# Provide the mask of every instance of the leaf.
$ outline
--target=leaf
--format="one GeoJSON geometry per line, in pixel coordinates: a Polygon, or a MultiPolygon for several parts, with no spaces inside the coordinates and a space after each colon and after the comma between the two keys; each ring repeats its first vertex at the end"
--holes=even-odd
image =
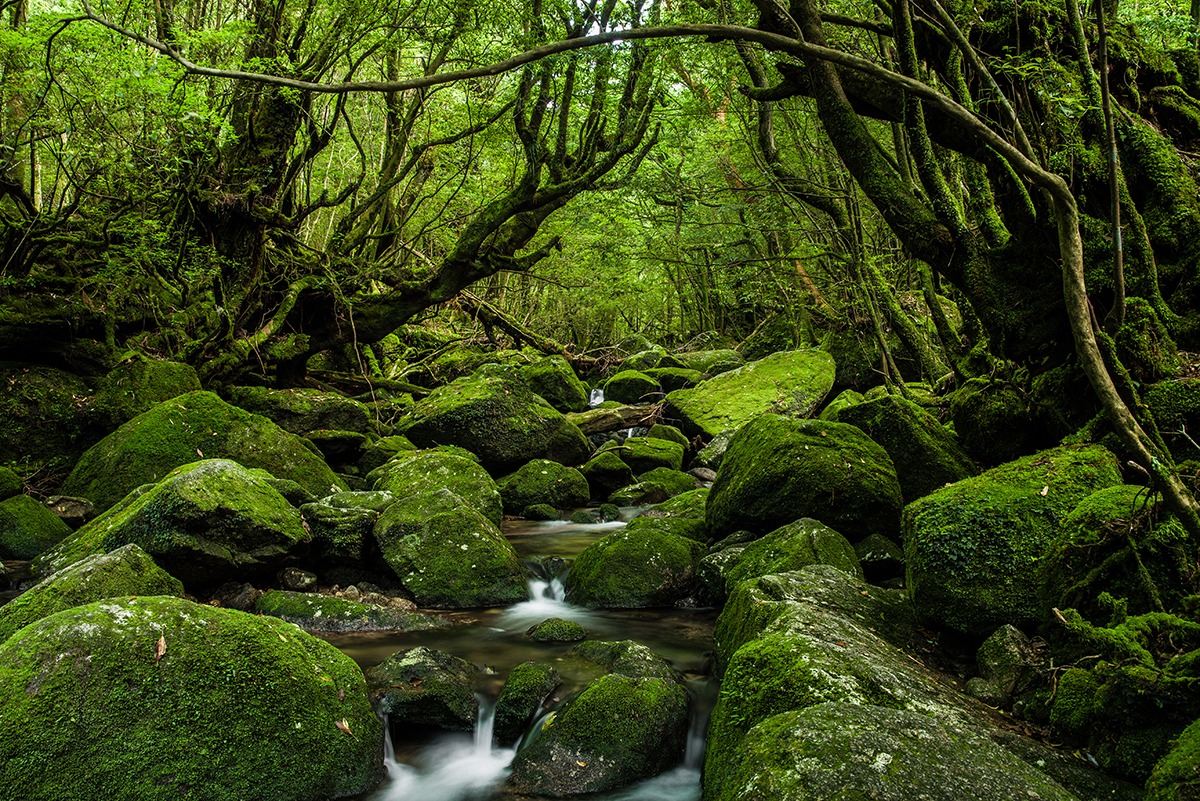
{"type": "Polygon", "coordinates": [[[156,665],[157,665],[166,651],[166,647],[165,636],[160,636],[155,646],[154,656],[156,665]]]}
{"type": "Polygon", "coordinates": [[[1049,487],[1048,485],[1044,485],[1040,492],[1040,496],[1044,497],[1048,495],[1049,487]]]}
{"type": "Polygon", "coordinates": [[[578,761],[577,759],[576,764],[581,767],[586,767],[587,763],[586,762],[578,761]]]}
{"type": "Polygon", "coordinates": [[[354,736],[350,728],[347,720],[344,718],[339,721],[335,721],[335,726],[341,731],[347,735],[354,736]]]}
{"type": "Polygon", "coordinates": [[[201,450],[198,448],[196,448],[196,453],[202,458],[203,458],[203,454],[201,450]]]}

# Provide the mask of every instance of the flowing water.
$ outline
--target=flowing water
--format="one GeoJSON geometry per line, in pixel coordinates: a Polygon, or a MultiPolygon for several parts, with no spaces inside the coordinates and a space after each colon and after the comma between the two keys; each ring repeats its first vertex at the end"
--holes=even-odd
{"type": "Polygon", "coordinates": [[[684,760],[678,767],[656,777],[610,793],[588,796],[589,801],[698,801],[704,730],[715,696],[715,683],[707,676],[714,610],[590,610],[570,605],[565,601],[561,568],[592,541],[623,526],[638,510],[624,509],[620,520],[603,524],[577,524],[560,521],[506,521],[505,531],[516,549],[540,576],[529,581],[529,600],[504,608],[451,612],[452,627],[436,631],[326,636],[332,642],[365,668],[378,664],[399,649],[422,645],[452,653],[485,668],[486,678],[480,689],[480,714],[473,734],[419,734],[409,741],[393,743],[389,732],[386,752],[387,778],[369,801],[484,801],[497,795],[517,749],[492,746],[493,703],[509,671],[523,661],[536,660],[555,664],[568,690],[581,687],[595,675],[595,665],[573,661],[568,654],[573,645],[536,643],[524,635],[529,627],[552,616],[573,620],[587,628],[590,639],[633,639],[668,660],[687,677],[693,715],[684,760]]]}

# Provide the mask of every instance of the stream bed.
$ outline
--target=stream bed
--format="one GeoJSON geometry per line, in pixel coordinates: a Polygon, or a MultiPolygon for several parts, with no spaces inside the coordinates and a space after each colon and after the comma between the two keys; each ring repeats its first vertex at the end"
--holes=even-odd
{"type": "MultiPolygon", "coordinates": [[[[536,660],[556,664],[570,690],[572,681],[571,661],[565,657],[574,644],[536,643],[524,634],[531,626],[553,616],[583,624],[592,640],[634,640],[668,660],[687,679],[692,719],[683,763],[664,774],[613,792],[587,796],[599,801],[698,801],[704,730],[716,695],[716,684],[708,675],[716,610],[647,609],[643,610],[591,610],[569,605],[564,599],[563,574],[531,579],[529,600],[504,608],[458,611],[445,614],[454,624],[451,628],[420,632],[323,635],[326,639],[356,661],[364,670],[380,663],[396,651],[421,645],[451,653],[484,668],[485,680],[480,689],[480,715],[473,733],[419,732],[403,739],[388,737],[385,756],[388,777],[367,801],[481,801],[497,797],[517,749],[494,747],[492,740],[492,707],[509,672],[521,662],[536,660]]],[[[503,529],[519,554],[530,563],[546,564],[546,558],[572,559],[593,541],[623,526],[641,509],[627,508],[617,522],[590,524],[550,521],[506,520],[503,529]]]]}

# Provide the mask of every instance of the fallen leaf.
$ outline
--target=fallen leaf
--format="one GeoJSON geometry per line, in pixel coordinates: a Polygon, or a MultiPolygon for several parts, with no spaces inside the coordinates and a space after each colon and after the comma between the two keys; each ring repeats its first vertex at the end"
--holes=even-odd
{"type": "Polygon", "coordinates": [[[587,763],[585,762],[580,761],[576,761],[576,764],[581,767],[586,767],[587,763]]]}
{"type": "Polygon", "coordinates": [[[335,722],[335,726],[341,731],[347,735],[354,736],[350,728],[347,720],[344,718],[341,720],[335,722]]]}
{"type": "Polygon", "coordinates": [[[1049,487],[1048,485],[1044,485],[1040,492],[1040,495],[1044,497],[1048,495],[1049,487]]]}
{"type": "Polygon", "coordinates": [[[166,651],[166,647],[165,636],[160,636],[160,637],[155,646],[155,664],[157,665],[166,651]]]}
{"type": "Polygon", "coordinates": [[[203,458],[203,454],[201,450],[198,448],[197,447],[196,452],[201,458],[203,458]]]}

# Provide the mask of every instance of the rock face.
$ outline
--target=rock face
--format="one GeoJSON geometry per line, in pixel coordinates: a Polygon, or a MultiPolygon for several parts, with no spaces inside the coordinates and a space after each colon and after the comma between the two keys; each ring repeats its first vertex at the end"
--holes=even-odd
{"type": "Polygon", "coordinates": [[[331,646],[279,620],[200,605],[176,598],[141,597],[130,600],[110,600],[62,611],[26,627],[0,646],[0,785],[9,797],[41,801],[88,798],[140,801],[198,796],[219,801],[265,798],[312,801],[353,796],[369,791],[382,775],[382,727],[367,698],[363,677],[355,663],[331,646]]]}
{"type": "Polygon", "coordinates": [[[832,357],[820,350],[800,350],[776,353],[705,381],[693,388],[673,391],[667,397],[667,415],[681,421],[685,434],[712,437],[727,429],[738,428],[760,414],[771,412],[797,418],[809,416],[817,409],[833,385],[835,366],[832,357]]]}
{"type": "Polygon", "coordinates": [[[336,493],[317,502],[301,505],[300,510],[313,538],[312,551],[315,560],[322,565],[343,564],[355,564],[361,562],[366,554],[364,547],[369,540],[379,516],[396,498],[388,491],[336,493]]]}
{"type": "Polygon", "coordinates": [[[88,497],[101,512],[111,507],[140,485],[157,482],[173,469],[201,458],[229,458],[247,467],[262,468],[279,479],[290,479],[318,497],[346,488],[324,462],[307,448],[302,439],[281,429],[271,421],[229,405],[210,392],[192,392],[160,404],[130,420],[85,453],[63,485],[62,494],[88,497]]]}
{"type": "Polygon", "coordinates": [[[591,642],[577,647],[571,654],[598,664],[609,672],[590,682],[580,694],[568,702],[515,757],[508,785],[516,793],[568,796],[610,790],[656,774],[675,764],[682,755],[687,727],[687,693],[678,674],[646,648],[628,641],[619,643],[591,642]]]}
{"type": "Polygon", "coordinates": [[[896,472],[886,452],[854,426],[817,420],[796,420],[773,414],[761,415],[739,431],[730,442],[708,499],[707,516],[710,535],[718,538],[741,529],[763,533],[803,517],[811,517],[840,532],[853,543],[875,532],[892,537],[899,529],[902,500],[896,472]]]}
{"type": "Polygon", "coordinates": [[[388,507],[376,525],[374,533],[384,559],[416,602],[422,606],[438,608],[467,608],[502,605],[524,600],[527,596],[525,576],[520,560],[512,546],[494,524],[449,490],[407,496],[388,507]]]}
{"type": "Polygon", "coordinates": [[[496,484],[479,464],[465,457],[441,451],[427,451],[402,453],[370,474],[375,490],[389,492],[396,498],[447,490],[457,495],[495,525],[499,525],[503,515],[502,497],[496,484]]]}
{"type": "Polygon", "coordinates": [[[14,559],[32,559],[57,545],[71,534],[71,529],[41,503],[26,495],[16,495],[0,502],[0,557],[14,559]]]}
{"type": "Polygon", "coordinates": [[[539,504],[545,504],[557,509],[566,509],[586,505],[590,497],[590,490],[587,480],[580,471],[549,460],[540,459],[529,462],[513,473],[500,479],[497,483],[506,513],[520,515],[526,508],[539,504]]]}
{"type": "Polygon", "coordinates": [[[470,662],[441,651],[421,646],[396,652],[382,663],[366,672],[371,695],[380,711],[390,716],[392,722],[425,725],[455,731],[469,731],[474,728],[478,714],[478,704],[474,686],[479,670],[470,662]]]}
{"type": "Polygon", "coordinates": [[[93,555],[69,566],[47,578],[0,608],[0,644],[26,625],[63,610],[108,598],[161,595],[182,595],[182,584],[155,564],[151,557],[137,546],[130,544],[106,554],[93,555]]]}
{"type": "Polygon", "coordinates": [[[1059,525],[1083,498],[1100,489],[1121,483],[1115,455],[1100,446],[1056,448],[1011,462],[947,487],[910,504],[904,512],[904,539],[908,587],[921,618],[964,634],[980,636],[1007,622],[1020,627],[1039,624],[1047,610],[1039,599],[1038,564],[1057,534],[1059,525]]]}
{"type": "Polygon", "coordinates": [[[909,801],[915,797],[932,801],[959,801],[970,798],[992,801],[1077,801],[1076,796],[989,739],[965,727],[913,712],[866,705],[831,702],[777,715],[758,724],[746,735],[725,792],[705,796],[713,801],[825,801],[829,799],[872,799],[876,801],[909,801]]]}
{"type": "Polygon", "coordinates": [[[670,525],[656,518],[637,518],[627,526],[594,542],[578,556],[566,580],[566,596],[569,602],[592,608],[632,608],[670,606],[692,594],[696,587],[696,566],[705,549],[701,543],[673,534],[670,525]]]}
{"type": "Polygon", "coordinates": [[[978,473],[977,469],[950,433],[931,415],[911,401],[891,394],[880,398],[842,408],[836,420],[856,426],[884,448],[893,462],[904,499],[910,502],[942,487],[978,473]]]}
{"type": "Polygon", "coordinates": [[[582,463],[590,453],[590,446],[580,430],[522,382],[509,376],[504,368],[485,366],[475,373],[439,388],[414,406],[408,416],[397,423],[396,431],[423,447],[439,444],[455,444],[477,454],[484,467],[494,474],[502,474],[513,470],[533,458],[544,458],[570,465],[582,463]]]}
{"type": "Polygon", "coordinates": [[[269,571],[286,556],[306,546],[311,538],[299,513],[259,474],[228,460],[212,459],[181,466],[147,491],[116,506],[89,523],[37,561],[38,572],[58,569],[88,554],[106,552],[130,543],[137,544],[173,575],[189,586],[215,585],[232,577],[251,576],[269,571]]]}

